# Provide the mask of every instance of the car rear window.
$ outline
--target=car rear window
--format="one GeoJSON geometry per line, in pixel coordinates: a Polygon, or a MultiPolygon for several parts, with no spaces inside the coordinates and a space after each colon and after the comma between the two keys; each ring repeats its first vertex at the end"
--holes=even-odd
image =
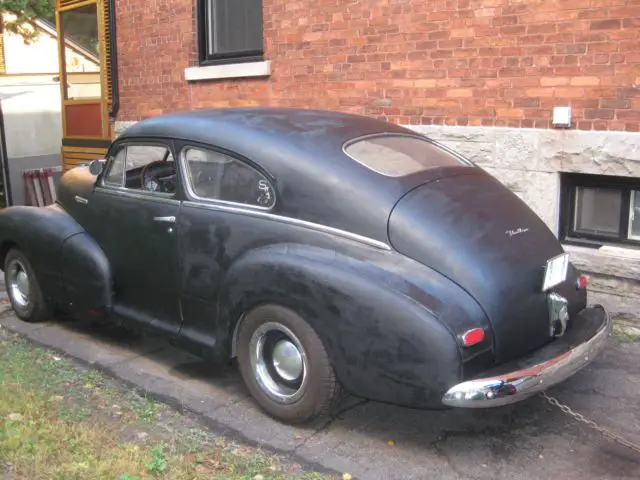
{"type": "Polygon", "coordinates": [[[345,146],[345,153],[358,162],[376,172],[386,176],[399,177],[437,167],[463,165],[470,165],[470,163],[427,140],[406,135],[384,135],[371,136],[353,141],[345,146]]]}

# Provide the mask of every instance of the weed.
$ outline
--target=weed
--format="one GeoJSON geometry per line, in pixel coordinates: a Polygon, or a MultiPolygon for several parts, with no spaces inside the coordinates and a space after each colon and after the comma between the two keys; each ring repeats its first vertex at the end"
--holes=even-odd
{"type": "Polygon", "coordinates": [[[146,464],[147,472],[153,476],[157,477],[165,473],[168,467],[168,462],[164,450],[166,447],[161,444],[153,447],[151,451],[151,460],[146,464]]]}

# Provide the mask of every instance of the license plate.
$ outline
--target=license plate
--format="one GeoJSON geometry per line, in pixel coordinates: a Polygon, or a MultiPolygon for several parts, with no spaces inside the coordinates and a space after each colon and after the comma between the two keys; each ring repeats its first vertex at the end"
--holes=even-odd
{"type": "Polygon", "coordinates": [[[545,269],[542,291],[546,291],[563,282],[566,280],[569,262],[569,253],[564,253],[547,261],[545,269]]]}

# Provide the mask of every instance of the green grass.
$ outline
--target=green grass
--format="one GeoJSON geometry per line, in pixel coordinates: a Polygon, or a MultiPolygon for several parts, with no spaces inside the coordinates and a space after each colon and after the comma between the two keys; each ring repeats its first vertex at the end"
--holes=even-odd
{"type": "Polygon", "coordinates": [[[11,479],[47,480],[102,479],[122,480],[163,479],[204,479],[221,480],[261,478],[267,480],[298,478],[309,480],[331,478],[316,473],[302,472],[299,466],[290,464],[277,457],[252,448],[232,443],[199,426],[193,418],[178,413],[167,406],[127,390],[95,370],[86,369],[48,350],[35,347],[23,340],[0,331],[0,477],[9,472],[11,479]]]}
{"type": "Polygon", "coordinates": [[[633,343],[640,342],[640,330],[637,328],[627,326],[621,323],[620,324],[614,323],[613,328],[613,332],[614,336],[618,338],[624,342],[629,342],[633,343]]]}

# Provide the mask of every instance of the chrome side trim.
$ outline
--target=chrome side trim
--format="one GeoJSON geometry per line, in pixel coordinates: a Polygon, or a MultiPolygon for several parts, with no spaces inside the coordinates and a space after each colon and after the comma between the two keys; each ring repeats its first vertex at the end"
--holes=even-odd
{"type": "Polygon", "coordinates": [[[343,237],[381,249],[386,250],[391,250],[390,246],[386,243],[348,231],[311,222],[290,217],[273,214],[264,211],[225,205],[221,205],[210,203],[202,203],[190,201],[183,202],[184,207],[192,207],[245,215],[261,218],[297,226],[343,237]]]}
{"type": "Polygon", "coordinates": [[[529,397],[565,380],[592,362],[604,348],[606,341],[612,331],[612,324],[610,316],[602,306],[597,305],[592,309],[601,309],[604,316],[603,323],[592,337],[562,354],[543,362],[535,363],[516,371],[508,372],[490,377],[472,380],[455,385],[446,392],[442,399],[443,404],[450,407],[473,408],[483,408],[501,406],[516,403],[529,397]]]}
{"type": "Polygon", "coordinates": [[[96,191],[115,196],[146,200],[167,204],[180,205],[180,201],[176,199],[151,193],[138,193],[120,188],[96,186],[96,191]]]}

